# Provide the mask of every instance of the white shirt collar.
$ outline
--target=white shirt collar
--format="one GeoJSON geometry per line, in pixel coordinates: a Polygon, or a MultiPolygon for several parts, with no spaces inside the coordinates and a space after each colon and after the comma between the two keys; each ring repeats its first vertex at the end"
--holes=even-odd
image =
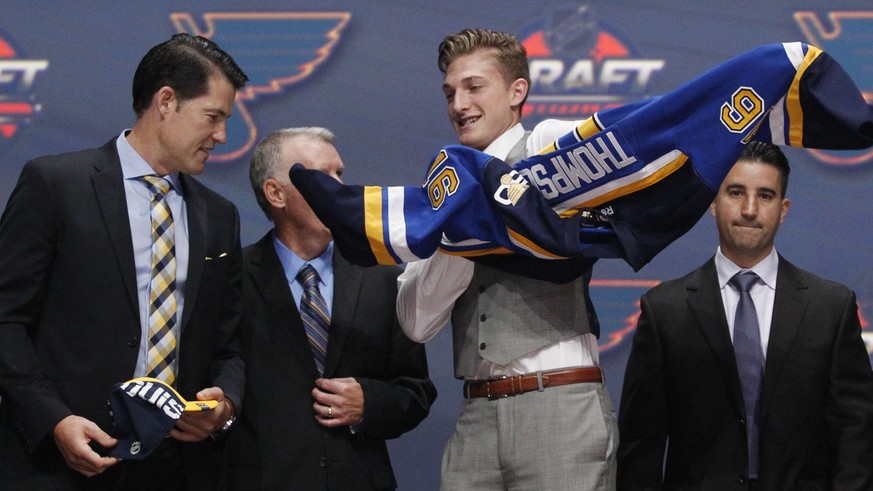
{"type": "Polygon", "coordinates": [[[524,135],[525,130],[520,122],[505,132],[492,142],[483,152],[487,154],[500,159],[505,159],[515,145],[524,135]]]}
{"type": "Polygon", "coordinates": [[[774,246],[771,251],[762,261],[750,268],[741,268],[723,255],[720,246],[715,256],[715,264],[718,276],[720,288],[724,288],[730,279],[738,272],[747,270],[752,271],[760,277],[764,284],[775,290],[778,267],[778,255],[774,246]]]}

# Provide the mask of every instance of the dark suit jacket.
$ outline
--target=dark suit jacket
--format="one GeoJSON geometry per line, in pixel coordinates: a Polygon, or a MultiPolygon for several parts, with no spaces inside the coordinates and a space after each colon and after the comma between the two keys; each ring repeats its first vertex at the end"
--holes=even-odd
{"type": "Polygon", "coordinates": [[[424,347],[407,339],[399,327],[395,308],[397,267],[361,268],[350,265],[338,253],[334,255],[334,295],[324,378],[354,377],[363,387],[365,405],[363,422],[353,435],[348,427],[327,429],[315,420],[311,392],[318,374],[300,317],[272,240],[272,232],[245,251],[243,282],[243,351],[247,364],[245,411],[228,436],[230,489],[313,490],[394,489],[396,485],[385,441],[412,429],[423,420],[436,396],[436,391],[428,376],[424,347]]]}
{"type": "MultiPolygon", "coordinates": [[[[680,489],[711,490],[746,489],[747,457],[744,406],[736,363],[720,293],[713,259],[683,278],[658,285],[641,298],[641,314],[626,371],[619,416],[620,444],[618,456],[619,490],[680,489]],[[667,456],[663,474],[665,443],[667,456]]],[[[774,307],[762,392],[763,413],[759,441],[759,482],[761,490],[873,490],[873,379],[870,362],[862,340],[855,296],[849,289],[796,268],[780,256],[774,307]]]]}
{"type": "MultiPolygon", "coordinates": [[[[54,426],[70,413],[88,418],[108,432],[112,425],[107,402],[112,385],[133,378],[141,332],[131,235],[120,162],[114,138],[102,147],[58,156],[41,157],[26,164],[0,221],[0,415],[0,453],[29,460],[36,468],[57,466],[60,458],[51,435],[54,426]]],[[[235,206],[188,176],[181,175],[190,239],[190,255],[181,330],[177,389],[184,398],[194,399],[196,391],[214,385],[221,387],[237,408],[241,408],[245,369],[239,354],[238,326],[241,255],[238,214],[235,206]]],[[[214,442],[180,445],[190,476],[205,477],[194,472],[212,470],[205,453],[218,457],[214,442]]]]}

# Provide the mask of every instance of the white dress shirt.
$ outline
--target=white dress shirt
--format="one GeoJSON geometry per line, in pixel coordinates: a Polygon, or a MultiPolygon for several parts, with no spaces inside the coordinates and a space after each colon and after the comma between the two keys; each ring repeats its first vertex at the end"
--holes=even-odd
{"type": "MultiPolygon", "coordinates": [[[[462,257],[438,253],[427,259],[410,263],[398,279],[397,313],[402,328],[406,335],[414,341],[423,343],[435,336],[449,321],[455,301],[466,290],[473,276],[474,263],[462,257]]],[[[560,341],[527,354],[503,366],[484,361],[480,367],[475,378],[491,378],[507,375],[517,375],[567,367],[599,365],[599,350],[596,337],[592,334],[585,334],[560,341]]],[[[546,120],[537,125],[528,137],[526,149],[528,155],[533,155],[576,127],[581,121],[546,120]]],[[[485,149],[484,153],[504,159],[525,133],[523,126],[519,123],[500,136],[485,149]]]]}
{"type": "Polygon", "coordinates": [[[750,289],[750,294],[755,305],[764,357],[766,359],[775,296],[778,267],[778,255],[774,247],[766,258],[751,268],[745,269],[741,268],[724,256],[719,246],[715,258],[715,262],[722,298],[731,338],[733,341],[734,325],[734,319],[739,298],[739,292],[728,284],[729,280],[737,273],[741,271],[751,271],[758,275],[761,280],[755,283],[750,289]]]}

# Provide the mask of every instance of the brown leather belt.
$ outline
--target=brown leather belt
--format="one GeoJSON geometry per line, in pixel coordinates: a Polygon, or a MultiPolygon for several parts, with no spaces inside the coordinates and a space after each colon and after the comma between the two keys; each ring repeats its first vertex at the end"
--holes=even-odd
{"type": "Polygon", "coordinates": [[[526,392],[537,390],[541,391],[548,387],[591,382],[603,382],[602,372],[599,367],[580,367],[580,368],[549,371],[490,380],[480,380],[468,381],[464,383],[464,398],[485,398],[494,399],[512,396],[526,392]]]}

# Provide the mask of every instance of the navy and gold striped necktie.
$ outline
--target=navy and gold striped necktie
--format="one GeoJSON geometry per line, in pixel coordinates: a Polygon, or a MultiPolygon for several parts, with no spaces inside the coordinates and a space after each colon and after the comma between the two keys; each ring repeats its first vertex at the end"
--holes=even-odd
{"type": "Polygon", "coordinates": [[[152,194],[150,210],[152,234],[152,271],[149,289],[147,376],[162,380],[171,385],[175,382],[174,364],[176,357],[176,341],[175,332],[177,303],[175,294],[176,276],[176,266],[173,219],[166,195],[170,188],[170,182],[158,176],[148,175],[142,177],[152,194]]]}
{"type": "Polygon", "coordinates": [[[299,310],[318,370],[319,375],[323,375],[328,341],[328,332],[330,324],[330,318],[325,301],[318,287],[319,277],[314,267],[307,263],[298,272],[296,279],[302,283],[304,289],[299,310]]]}

